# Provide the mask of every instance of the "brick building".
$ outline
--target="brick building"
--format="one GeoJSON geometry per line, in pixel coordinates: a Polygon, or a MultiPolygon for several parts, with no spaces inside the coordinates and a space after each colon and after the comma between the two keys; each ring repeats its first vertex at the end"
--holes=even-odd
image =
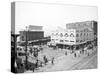
{"type": "Polygon", "coordinates": [[[32,25],[34,26],[30,25],[27,30],[28,31],[20,31],[20,41],[26,41],[26,36],[27,34],[27,39],[28,41],[39,40],[44,38],[44,31],[42,30],[42,26],[36,26],[32,25]]]}

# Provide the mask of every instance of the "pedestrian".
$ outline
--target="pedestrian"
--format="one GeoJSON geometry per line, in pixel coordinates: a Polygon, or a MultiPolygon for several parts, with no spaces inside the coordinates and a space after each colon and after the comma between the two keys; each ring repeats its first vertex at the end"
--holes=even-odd
{"type": "Polygon", "coordinates": [[[88,54],[87,52],[88,56],[90,55],[88,50],[88,54]]]}
{"type": "Polygon", "coordinates": [[[84,49],[82,49],[82,54],[84,54],[84,49]]]}
{"type": "Polygon", "coordinates": [[[35,66],[37,67],[35,68],[38,68],[38,64],[39,60],[37,58],[36,62],[35,66]]]}
{"type": "Polygon", "coordinates": [[[74,53],[74,57],[76,57],[76,53],[74,53]]]}
{"type": "Polygon", "coordinates": [[[46,56],[43,57],[45,64],[45,66],[48,61],[46,57],[46,56]]]}
{"type": "Polygon", "coordinates": [[[54,57],[53,57],[51,62],[52,64],[53,66],[54,64],[54,57]]]}
{"type": "Polygon", "coordinates": [[[66,50],[65,55],[67,55],[67,51],[66,50]]]}

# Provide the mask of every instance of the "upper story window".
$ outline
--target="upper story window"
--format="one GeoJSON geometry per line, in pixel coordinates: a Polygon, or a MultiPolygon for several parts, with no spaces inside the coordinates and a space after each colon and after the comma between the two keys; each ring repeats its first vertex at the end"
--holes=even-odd
{"type": "Polygon", "coordinates": [[[58,36],[58,33],[56,33],[56,36],[58,36]]]}
{"type": "Polygon", "coordinates": [[[76,34],[76,37],[79,37],[79,34],[76,34]]]}
{"type": "Polygon", "coordinates": [[[60,33],[60,37],[63,37],[63,33],[60,33]]]}
{"type": "Polygon", "coordinates": [[[64,42],[64,40],[60,40],[60,42],[64,42]]]}
{"type": "Polygon", "coordinates": [[[70,37],[74,37],[74,34],[72,33],[71,32],[70,37]]]}
{"type": "Polygon", "coordinates": [[[82,33],[79,35],[82,36],[82,33]]]}
{"type": "Polygon", "coordinates": [[[88,32],[87,35],[88,37],[88,32]]]}
{"type": "Polygon", "coordinates": [[[85,32],[84,35],[85,37],[85,32]]]}
{"type": "Polygon", "coordinates": [[[71,41],[69,42],[73,42],[75,41],[71,41]]]}
{"type": "Polygon", "coordinates": [[[68,40],[65,40],[65,42],[68,42],[68,40]]]}
{"type": "Polygon", "coordinates": [[[52,36],[56,36],[58,34],[56,33],[52,33],[52,36]]]}
{"type": "Polygon", "coordinates": [[[79,40],[76,40],[76,42],[79,42],[79,40]]]}
{"type": "Polygon", "coordinates": [[[66,34],[63,36],[68,37],[68,33],[64,33],[66,34]]]}

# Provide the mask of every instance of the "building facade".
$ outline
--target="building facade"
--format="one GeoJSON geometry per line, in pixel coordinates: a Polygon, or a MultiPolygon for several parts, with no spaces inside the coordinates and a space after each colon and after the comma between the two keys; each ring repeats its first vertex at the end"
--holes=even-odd
{"type": "Polygon", "coordinates": [[[31,41],[43,39],[44,37],[44,31],[42,30],[42,26],[36,26],[32,25],[34,26],[31,25],[29,26],[27,31],[20,31],[20,41],[26,41],[26,37],[27,37],[27,41],[31,41]]]}
{"type": "Polygon", "coordinates": [[[20,39],[21,41],[25,41],[26,39],[26,34],[27,36],[27,40],[30,41],[43,39],[44,35],[44,32],[42,31],[20,31],[20,39]]]}
{"type": "Polygon", "coordinates": [[[60,30],[53,32],[52,31],[51,38],[52,43],[59,44],[64,44],[71,45],[75,44],[75,38],[76,40],[75,35],[76,33],[74,29],[66,29],[68,30],[62,29],[64,30],[60,30]]]}
{"type": "Polygon", "coordinates": [[[56,44],[71,45],[78,45],[86,43],[86,42],[94,40],[94,31],[93,27],[94,29],[94,25],[93,21],[84,21],[86,22],[82,22],[72,23],[66,24],[66,29],[59,29],[55,31],[52,32],[51,37],[51,42],[56,44]]]}

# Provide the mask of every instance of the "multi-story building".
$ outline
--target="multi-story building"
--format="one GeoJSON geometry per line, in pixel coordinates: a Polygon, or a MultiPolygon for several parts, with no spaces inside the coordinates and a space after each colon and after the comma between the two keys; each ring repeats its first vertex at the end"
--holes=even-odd
{"type": "Polygon", "coordinates": [[[27,40],[30,41],[39,40],[44,38],[44,31],[42,30],[42,26],[36,26],[32,25],[34,26],[30,25],[27,30],[28,31],[20,31],[20,40],[22,41],[26,41],[26,34],[27,36],[27,40]]]}
{"type": "Polygon", "coordinates": [[[38,40],[43,39],[44,35],[44,32],[42,31],[20,31],[20,40],[22,41],[26,41],[26,34],[27,36],[27,40],[30,41],[38,40]]]}
{"type": "Polygon", "coordinates": [[[86,22],[82,22],[72,23],[66,24],[66,29],[59,29],[53,32],[52,31],[51,37],[51,41],[56,44],[68,45],[72,45],[70,46],[74,45],[78,45],[83,44],[89,41],[93,41],[94,39],[94,31],[93,27],[94,29],[94,25],[93,21],[84,21],[86,22]]]}
{"type": "Polygon", "coordinates": [[[82,44],[88,42],[86,41],[90,41],[94,40],[94,21],[87,21],[83,22],[79,22],[66,24],[66,28],[69,29],[75,29],[76,35],[76,44],[82,44]]]}
{"type": "Polygon", "coordinates": [[[75,30],[73,29],[66,29],[68,30],[64,29],[60,29],[62,30],[57,30],[53,32],[52,31],[51,38],[52,43],[59,44],[64,44],[71,45],[75,44],[75,38],[76,40],[75,35],[75,30]]]}

